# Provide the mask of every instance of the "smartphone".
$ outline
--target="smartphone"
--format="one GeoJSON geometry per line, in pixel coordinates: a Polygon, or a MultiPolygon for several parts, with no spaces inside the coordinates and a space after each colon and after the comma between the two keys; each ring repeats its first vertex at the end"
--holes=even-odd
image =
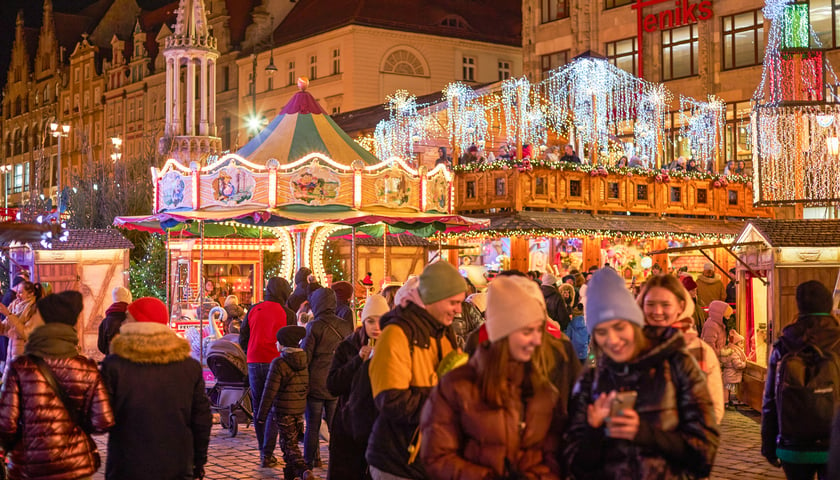
{"type": "Polygon", "coordinates": [[[623,391],[621,392],[617,392],[616,396],[612,402],[610,408],[610,416],[617,416],[622,410],[629,409],[634,409],[638,393],[635,391],[623,391]]]}

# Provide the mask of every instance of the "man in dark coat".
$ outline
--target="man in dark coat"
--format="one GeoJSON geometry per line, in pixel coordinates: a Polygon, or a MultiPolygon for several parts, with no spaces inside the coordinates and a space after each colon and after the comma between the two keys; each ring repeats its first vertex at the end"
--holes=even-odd
{"type": "MultiPolygon", "coordinates": [[[[820,282],[813,280],[798,285],[796,291],[796,301],[799,314],[796,321],[784,328],[782,335],[774,344],[768,363],[762,411],[761,430],[761,454],[774,466],[781,465],[788,479],[814,478],[815,474],[822,478],[826,478],[830,434],[820,440],[795,438],[781,430],[779,423],[779,413],[784,417],[788,415],[797,419],[801,418],[802,412],[779,412],[776,393],[778,364],[790,352],[797,351],[809,345],[814,345],[824,352],[832,351],[836,355],[840,355],[840,326],[836,318],[831,315],[833,300],[831,292],[820,282]]],[[[833,382],[836,390],[840,378],[835,378],[833,382]]]]}
{"type": "Polygon", "coordinates": [[[541,279],[540,289],[544,297],[548,315],[553,320],[559,324],[561,329],[565,331],[571,320],[571,314],[564,299],[560,294],[556,286],[556,279],[551,273],[544,273],[541,279]]]}
{"type": "Polygon", "coordinates": [[[111,353],[102,363],[103,379],[110,392],[116,423],[109,435],[106,474],[107,480],[126,480],[203,478],[212,423],[209,401],[206,394],[201,364],[191,357],[191,347],[187,341],[175,334],[168,326],[169,314],[165,305],[157,298],[145,297],[136,300],[129,305],[127,318],[111,345],[111,353]]]}
{"type": "Polygon", "coordinates": [[[106,311],[106,315],[99,327],[97,344],[98,348],[103,354],[108,355],[110,342],[119,332],[120,327],[126,318],[126,311],[128,306],[132,301],[132,296],[129,290],[124,287],[117,286],[112,291],[112,297],[113,303],[106,311]]]}
{"type": "MultiPolygon", "coordinates": [[[[284,278],[274,277],[268,280],[265,290],[265,300],[253,306],[248,312],[240,327],[239,343],[247,357],[249,381],[253,401],[255,405],[261,399],[270,364],[279,354],[275,345],[277,333],[281,327],[297,324],[295,315],[284,303],[291,287],[284,278]]],[[[273,454],[278,434],[277,425],[270,413],[266,423],[255,425],[256,436],[261,453],[261,467],[267,468],[278,464],[273,454]]]]}
{"type": "Polygon", "coordinates": [[[314,318],[306,326],[306,335],[302,342],[302,346],[309,359],[309,374],[310,384],[305,415],[306,427],[304,437],[304,459],[310,469],[316,467],[319,449],[319,434],[322,416],[325,410],[327,427],[330,428],[337,405],[337,398],[328,391],[326,384],[327,378],[334,353],[341,342],[353,332],[353,328],[344,320],[335,315],[336,301],[335,293],[331,289],[321,288],[311,293],[309,300],[314,318]]]}
{"type": "Polygon", "coordinates": [[[301,267],[294,276],[294,291],[290,294],[286,303],[286,306],[294,312],[297,312],[302,304],[307,300],[308,296],[307,285],[308,287],[308,277],[313,273],[308,267],[301,267]]]}

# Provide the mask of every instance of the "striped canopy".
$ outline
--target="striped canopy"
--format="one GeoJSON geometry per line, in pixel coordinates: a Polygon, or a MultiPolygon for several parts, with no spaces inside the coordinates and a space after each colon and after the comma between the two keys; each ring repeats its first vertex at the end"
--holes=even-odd
{"type": "Polygon", "coordinates": [[[319,152],[331,158],[338,163],[349,166],[357,159],[368,165],[373,165],[381,162],[377,158],[349,137],[331,118],[304,88],[296,93],[280,113],[258,134],[237,152],[241,156],[256,164],[263,164],[273,157],[283,164],[292,163],[313,152],[319,152]]]}

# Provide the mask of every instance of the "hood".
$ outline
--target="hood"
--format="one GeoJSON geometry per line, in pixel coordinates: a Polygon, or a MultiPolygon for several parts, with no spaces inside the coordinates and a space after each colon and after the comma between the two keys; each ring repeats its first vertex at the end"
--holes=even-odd
{"type": "Polygon", "coordinates": [[[135,363],[146,364],[167,364],[181,361],[190,358],[191,348],[187,340],[181,338],[166,325],[156,323],[136,322],[127,322],[122,324],[119,334],[112,341],[110,347],[111,353],[135,363]]]}
{"type": "Polygon", "coordinates": [[[559,296],[559,292],[557,288],[553,286],[549,285],[540,285],[540,289],[543,295],[546,299],[550,297],[555,295],[559,296]]]}
{"type": "Polygon", "coordinates": [[[840,343],[840,325],[835,317],[828,315],[800,315],[795,323],[784,328],[780,341],[784,342],[790,350],[798,349],[806,343],[813,344],[824,350],[840,343]]]}
{"type": "Polygon", "coordinates": [[[292,289],[287,280],[280,277],[272,277],[268,282],[265,288],[266,300],[275,301],[275,302],[285,304],[289,296],[292,292],[292,289]]]}
{"type": "Polygon", "coordinates": [[[125,302],[114,302],[106,311],[106,315],[109,315],[113,313],[125,313],[129,304],[125,302]]]}
{"type": "Polygon", "coordinates": [[[294,371],[300,371],[308,368],[308,358],[306,352],[300,348],[292,347],[282,347],[280,355],[294,371]]]}
{"type": "Polygon", "coordinates": [[[707,277],[703,275],[700,275],[696,280],[697,283],[702,283],[708,285],[714,284],[716,283],[720,283],[721,281],[717,276],[711,277],[707,277]]]}
{"type": "Polygon", "coordinates": [[[312,274],[312,272],[309,268],[303,267],[296,272],[294,277],[294,281],[295,285],[305,285],[307,282],[308,276],[312,274]]]}
{"type": "Polygon", "coordinates": [[[334,291],[327,288],[320,288],[309,295],[309,300],[314,318],[327,314],[335,314],[337,301],[334,291]]]}

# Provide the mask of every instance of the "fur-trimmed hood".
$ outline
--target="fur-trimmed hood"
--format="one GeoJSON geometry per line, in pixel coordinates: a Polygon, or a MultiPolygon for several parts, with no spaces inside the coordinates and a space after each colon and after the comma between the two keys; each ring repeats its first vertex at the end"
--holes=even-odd
{"type": "Polygon", "coordinates": [[[191,350],[189,343],[184,339],[180,337],[166,325],[154,323],[136,322],[125,322],[120,328],[120,332],[112,341],[110,347],[111,353],[132,362],[144,364],[166,364],[178,362],[190,358],[191,350]]]}

